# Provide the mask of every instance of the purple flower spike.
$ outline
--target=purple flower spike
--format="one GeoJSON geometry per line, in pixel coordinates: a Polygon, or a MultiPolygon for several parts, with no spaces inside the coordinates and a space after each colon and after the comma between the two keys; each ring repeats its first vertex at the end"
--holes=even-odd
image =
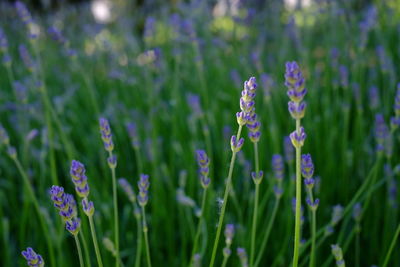
{"type": "Polygon", "coordinates": [[[71,162],[70,174],[73,182],[75,186],[76,191],[79,196],[83,198],[88,197],[90,190],[89,191],[89,186],[87,182],[87,178],[85,174],[86,171],[84,166],[81,162],[74,160],[71,162]]]}
{"type": "Polygon", "coordinates": [[[62,45],[65,45],[67,41],[66,40],[64,36],[62,35],[61,31],[54,26],[50,26],[47,31],[51,38],[55,41],[62,45]]]}
{"type": "Polygon", "coordinates": [[[137,127],[135,123],[133,122],[131,122],[126,125],[126,126],[129,136],[130,137],[132,146],[137,149],[139,148],[139,136],[137,131],[137,127]]]}
{"type": "Polygon", "coordinates": [[[0,26],[0,52],[6,52],[8,49],[8,41],[6,36],[2,28],[0,26]]]}
{"type": "Polygon", "coordinates": [[[148,200],[148,191],[150,184],[149,179],[149,175],[142,174],[140,175],[140,179],[138,182],[139,194],[137,198],[138,198],[139,205],[143,207],[147,204],[148,200]]]}
{"type": "Polygon", "coordinates": [[[288,104],[288,109],[293,119],[298,120],[296,119],[301,119],[304,117],[305,113],[306,103],[304,102],[297,102],[289,101],[288,104]]]}
{"type": "Polygon", "coordinates": [[[80,227],[80,219],[76,217],[66,222],[66,228],[71,234],[75,236],[79,233],[80,227]]]}
{"type": "Polygon", "coordinates": [[[307,91],[305,87],[305,80],[299,67],[297,63],[298,62],[292,61],[294,62],[287,62],[286,64],[285,81],[285,86],[287,86],[288,90],[287,94],[291,100],[292,101],[298,103],[302,101],[307,91]]]}
{"type": "Polygon", "coordinates": [[[239,258],[241,263],[241,267],[247,267],[249,266],[248,261],[248,257],[245,249],[240,247],[238,248],[237,249],[237,254],[239,258]]]}
{"type": "Polygon", "coordinates": [[[263,171],[259,171],[258,173],[254,172],[251,173],[252,178],[255,184],[260,184],[262,180],[263,176],[263,171]]]}
{"type": "Polygon", "coordinates": [[[284,177],[284,170],[283,157],[279,154],[274,154],[272,157],[272,168],[274,173],[274,177],[278,180],[282,180],[284,177]]]}
{"type": "Polygon", "coordinates": [[[18,15],[23,22],[25,24],[29,24],[33,22],[31,15],[29,11],[24,3],[20,1],[16,1],[15,3],[15,7],[18,15]]]}
{"type": "Polygon", "coordinates": [[[360,203],[356,203],[353,208],[353,213],[352,215],[355,221],[358,222],[361,220],[362,210],[361,204],[360,203]]]}
{"type": "Polygon", "coordinates": [[[290,134],[290,138],[294,147],[299,148],[303,146],[304,144],[305,138],[306,140],[306,135],[305,131],[303,127],[300,127],[300,129],[299,133],[296,131],[295,131],[290,134]]]}
{"type": "Polygon", "coordinates": [[[33,267],[43,267],[44,265],[44,261],[41,255],[36,253],[31,247],[29,247],[24,251],[21,252],[22,256],[26,259],[27,263],[28,266],[33,267]]]}
{"type": "Polygon", "coordinates": [[[129,183],[125,178],[120,178],[118,181],[119,184],[126,194],[131,202],[135,202],[136,201],[136,197],[131,185],[129,183]]]}
{"type": "Polygon", "coordinates": [[[75,201],[72,195],[64,193],[64,189],[65,188],[53,185],[50,190],[50,196],[55,206],[59,212],[59,214],[62,218],[66,225],[66,228],[71,234],[76,235],[78,234],[80,227],[80,221],[77,215],[77,206],[75,201]]]}
{"type": "Polygon", "coordinates": [[[281,186],[276,185],[273,187],[274,193],[276,198],[278,199],[282,196],[283,192],[283,190],[281,186]]]}
{"type": "Polygon", "coordinates": [[[116,155],[112,155],[107,158],[107,162],[110,168],[115,169],[117,165],[117,159],[116,155]]]}
{"type": "Polygon", "coordinates": [[[240,140],[238,142],[237,139],[235,135],[234,134],[231,138],[231,149],[233,153],[236,153],[240,151],[244,143],[244,139],[242,138],[238,139],[240,140]]]}
{"type": "Polygon", "coordinates": [[[291,140],[289,136],[285,136],[284,140],[284,144],[285,160],[290,163],[291,162],[294,160],[294,148],[292,144],[291,140]]]}
{"type": "Polygon", "coordinates": [[[33,71],[36,65],[35,64],[29,52],[25,46],[26,45],[21,44],[18,48],[19,49],[19,53],[22,60],[27,69],[31,72],[33,71]]]}
{"type": "Polygon", "coordinates": [[[307,198],[306,201],[308,205],[312,211],[316,211],[318,207],[319,203],[319,199],[316,199],[313,201],[312,202],[310,198],[307,198]]]}
{"type": "Polygon", "coordinates": [[[203,150],[196,150],[197,162],[198,162],[201,185],[205,190],[209,185],[211,180],[210,179],[208,176],[209,176],[209,159],[205,151],[203,150]]]}
{"type": "Polygon", "coordinates": [[[389,136],[389,131],[382,114],[377,114],[375,117],[375,136],[377,145],[376,146],[376,150],[377,152],[381,152],[384,150],[386,141],[389,136]]]}
{"type": "Polygon", "coordinates": [[[233,224],[227,224],[225,228],[224,235],[225,233],[225,241],[228,246],[231,244],[232,244],[233,236],[234,238],[235,228],[233,224]]]}
{"type": "Polygon", "coordinates": [[[314,169],[314,167],[311,156],[310,154],[303,154],[301,158],[301,171],[304,178],[309,179],[313,177],[314,169]]]}
{"type": "Polygon", "coordinates": [[[112,139],[112,135],[110,126],[108,120],[104,118],[100,118],[99,123],[100,125],[100,129],[101,137],[103,141],[104,145],[106,151],[111,152],[113,151],[114,147],[114,145],[112,139]]]}
{"type": "Polygon", "coordinates": [[[94,212],[94,206],[93,202],[88,200],[87,198],[83,198],[82,201],[83,210],[88,217],[93,216],[94,212]]]}

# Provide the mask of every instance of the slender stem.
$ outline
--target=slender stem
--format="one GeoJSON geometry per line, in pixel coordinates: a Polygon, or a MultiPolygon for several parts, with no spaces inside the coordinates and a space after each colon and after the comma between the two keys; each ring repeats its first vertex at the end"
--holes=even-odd
{"type": "Polygon", "coordinates": [[[146,208],[142,207],[143,226],[143,231],[145,240],[146,254],[147,263],[148,267],[150,267],[152,266],[151,261],[149,245],[148,236],[148,229],[146,219],[145,209],[146,208]]]}
{"type": "Polygon", "coordinates": [[[391,254],[396,244],[396,242],[400,233],[400,222],[399,224],[391,242],[389,249],[385,257],[384,264],[383,262],[382,267],[386,267],[388,265],[391,254]]]}
{"type": "Polygon", "coordinates": [[[255,262],[254,267],[257,267],[259,264],[262,258],[263,252],[265,249],[267,242],[269,238],[270,233],[272,229],[272,226],[275,220],[277,212],[280,202],[280,198],[277,198],[272,211],[271,218],[268,224],[266,232],[262,241],[261,247],[260,247],[258,255],[255,262]]]}
{"type": "MultiPolygon", "coordinates": [[[[297,267],[298,265],[299,250],[300,244],[300,238],[301,216],[301,168],[300,164],[301,156],[301,147],[296,147],[296,202],[295,223],[295,235],[294,246],[293,263],[293,267],[297,267]]],[[[300,121],[298,118],[296,121],[296,130],[298,134],[300,130],[300,121]]]]}
{"type": "Polygon", "coordinates": [[[82,241],[83,251],[85,256],[86,264],[87,266],[91,266],[90,257],[88,248],[87,243],[86,241],[82,230],[80,230],[79,233],[80,237],[82,241]]]}
{"type": "Polygon", "coordinates": [[[81,248],[78,236],[76,235],[74,235],[74,237],[78,253],[80,265],[82,267],[84,267],[83,259],[82,254],[81,248]]]}
{"type": "Polygon", "coordinates": [[[51,244],[51,240],[49,234],[49,232],[46,226],[45,220],[43,214],[41,213],[39,203],[34,193],[32,186],[29,181],[28,177],[25,171],[24,171],[20,162],[17,157],[12,157],[13,160],[17,167],[17,168],[21,175],[28,191],[28,194],[38,214],[38,218],[44,234],[47,244],[50,256],[50,261],[55,264],[55,259],[53,247],[51,244]]]}
{"type": "Polygon", "coordinates": [[[250,261],[250,266],[253,267],[254,260],[255,254],[254,250],[255,248],[255,240],[256,232],[257,222],[259,195],[259,186],[261,182],[261,177],[258,177],[259,173],[259,162],[258,147],[258,143],[254,141],[254,148],[255,166],[256,180],[254,180],[255,186],[256,186],[255,195],[254,208],[252,226],[251,240],[250,261]]]}
{"type": "MultiPolygon", "coordinates": [[[[117,192],[116,175],[115,171],[115,167],[111,168],[110,167],[112,174],[113,195],[114,215],[114,230],[115,238],[116,266],[117,267],[119,266],[119,257],[120,259],[119,252],[119,230],[118,211],[117,192]]],[[[112,157],[112,152],[109,152],[109,156],[112,157]]]]}
{"type": "MultiPolygon", "coordinates": [[[[356,245],[355,252],[356,256],[354,257],[356,258],[355,261],[355,266],[358,267],[360,266],[360,231],[357,231],[356,236],[356,243],[355,247],[356,245]]],[[[357,225],[358,228],[361,226],[357,225]]]]}
{"type": "Polygon", "coordinates": [[[201,212],[199,220],[197,227],[194,243],[191,255],[190,261],[190,265],[191,267],[193,262],[192,260],[197,249],[198,241],[198,240],[200,236],[201,229],[201,225],[203,221],[204,217],[204,212],[206,200],[207,194],[207,189],[204,189],[203,192],[201,208],[201,212]]]}
{"type": "Polygon", "coordinates": [[[258,207],[259,189],[259,183],[256,184],[255,197],[254,210],[253,217],[252,228],[251,241],[250,266],[253,267],[255,250],[254,252],[255,244],[255,240],[257,221],[258,207]]]}
{"type": "Polygon", "coordinates": [[[226,267],[227,262],[229,258],[228,256],[224,256],[223,261],[221,267],[226,267]]]}
{"type": "Polygon", "coordinates": [[[89,216],[89,221],[91,232],[92,237],[95,250],[97,261],[99,267],[102,267],[103,265],[99,248],[96,234],[95,227],[93,220],[93,216],[89,216]]]}
{"type": "Polygon", "coordinates": [[[311,239],[312,237],[311,250],[310,262],[309,266],[311,267],[314,267],[315,265],[316,247],[315,245],[316,241],[316,210],[312,210],[312,228],[311,239]]]}
{"type": "Polygon", "coordinates": [[[137,223],[137,248],[136,252],[135,267],[140,267],[141,258],[142,244],[141,226],[140,217],[138,216],[136,217],[137,223]]]}
{"type": "MultiPolygon", "coordinates": [[[[224,217],[228,198],[229,192],[231,189],[231,183],[234,165],[236,157],[237,152],[233,151],[229,168],[228,176],[225,188],[224,196],[221,211],[219,218],[218,224],[217,231],[214,243],[213,248],[210,264],[209,266],[212,267],[214,266],[215,259],[219,240],[221,232],[224,217]]],[[[242,127],[243,126],[239,126],[238,131],[235,139],[239,141],[241,133],[242,127]]]]}

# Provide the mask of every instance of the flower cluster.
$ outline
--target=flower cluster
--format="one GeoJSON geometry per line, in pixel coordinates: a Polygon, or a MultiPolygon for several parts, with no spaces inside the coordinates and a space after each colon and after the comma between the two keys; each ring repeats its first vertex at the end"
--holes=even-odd
{"type": "Polygon", "coordinates": [[[33,71],[35,67],[35,64],[25,45],[22,44],[18,46],[20,56],[23,62],[29,71],[31,72],[33,71]]]}
{"type": "Polygon", "coordinates": [[[344,209],[343,208],[341,205],[335,205],[333,208],[332,213],[331,220],[329,224],[325,230],[325,235],[329,235],[333,233],[334,229],[334,228],[342,218],[343,216],[344,209]]]}
{"type": "Polygon", "coordinates": [[[308,197],[306,201],[311,210],[315,211],[318,207],[319,203],[319,199],[317,199],[313,200],[312,194],[312,190],[314,186],[315,182],[315,179],[313,178],[314,170],[314,165],[310,154],[303,154],[301,158],[301,170],[302,174],[305,179],[304,182],[308,192],[308,197]]]}
{"type": "Polygon", "coordinates": [[[149,180],[149,175],[143,174],[140,175],[140,179],[138,182],[139,193],[137,198],[140,206],[143,207],[147,204],[148,200],[148,191],[150,183],[149,180]]]}
{"type": "Polygon", "coordinates": [[[133,203],[136,201],[136,197],[132,187],[129,183],[125,178],[122,178],[118,179],[118,182],[121,187],[124,191],[126,195],[127,195],[129,200],[133,203]]]}
{"type": "Polygon", "coordinates": [[[225,241],[226,245],[223,250],[223,253],[224,257],[229,257],[231,254],[231,249],[230,249],[233,239],[235,232],[235,228],[233,224],[227,224],[225,228],[224,234],[225,236],[225,241]]]}
{"type": "Polygon", "coordinates": [[[241,111],[236,114],[238,125],[242,126],[246,125],[249,130],[249,137],[252,142],[258,142],[261,134],[260,131],[260,123],[257,118],[255,111],[255,101],[254,99],[256,94],[256,90],[257,86],[255,77],[251,77],[249,80],[244,82],[244,88],[241,93],[240,103],[240,107],[241,111]]]}
{"type": "Polygon", "coordinates": [[[282,196],[283,192],[282,183],[284,176],[284,166],[283,157],[279,154],[274,154],[272,157],[272,167],[274,175],[274,177],[276,180],[276,184],[274,187],[274,191],[276,198],[280,198],[282,196]]]}
{"type": "Polygon", "coordinates": [[[6,52],[8,49],[8,41],[6,36],[2,28],[0,26],[0,52],[6,52]]]}
{"type": "Polygon", "coordinates": [[[286,162],[290,163],[293,162],[294,158],[294,149],[291,140],[290,136],[285,136],[284,139],[284,153],[286,162]]]}
{"type": "Polygon", "coordinates": [[[43,259],[41,255],[36,253],[31,247],[29,247],[24,251],[21,252],[22,256],[26,259],[28,266],[33,267],[43,267],[45,264],[43,259]]]}
{"type": "Polygon", "coordinates": [[[29,24],[33,22],[33,20],[29,11],[24,3],[20,1],[16,1],[15,3],[15,7],[18,15],[23,22],[25,24],[29,24]]]}
{"type": "MultiPolygon", "coordinates": [[[[302,119],[304,116],[306,107],[306,103],[302,101],[308,90],[305,87],[305,80],[301,71],[297,63],[295,61],[291,62],[286,62],[285,85],[288,89],[287,94],[291,100],[288,103],[288,109],[293,119],[298,120],[302,119]]],[[[290,134],[290,138],[294,146],[298,148],[303,146],[306,135],[303,127],[299,127],[301,128],[290,134]]]]}
{"type": "Polygon", "coordinates": [[[247,267],[249,266],[248,262],[248,258],[246,250],[243,248],[239,247],[238,249],[237,247],[237,254],[240,260],[241,264],[242,267],[247,267]]]}
{"type": "Polygon", "coordinates": [[[83,210],[87,216],[93,216],[94,212],[94,206],[93,202],[88,200],[89,193],[90,191],[89,186],[87,182],[87,178],[85,174],[86,171],[84,166],[81,162],[74,160],[71,162],[70,174],[73,182],[75,186],[75,189],[78,195],[79,196],[83,198],[82,201],[83,210]]]}
{"type": "Polygon", "coordinates": [[[139,139],[138,135],[137,128],[136,124],[133,122],[129,122],[131,123],[127,123],[126,127],[128,132],[128,134],[131,140],[132,147],[136,149],[140,148],[139,147],[139,139]]]}
{"type": "Polygon", "coordinates": [[[394,115],[391,119],[391,125],[392,129],[395,129],[399,127],[400,125],[400,83],[398,83],[397,87],[397,91],[395,97],[395,102],[394,106],[395,116],[394,115]]]}
{"type": "Polygon", "coordinates": [[[111,129],[108,120],[104,118],[100,118],[99,122],[100,126],[100,131],[102,140],[104,144],[104,147],[107,152],[109,152],[109,156],[107,160],[110,168],[116,168],[117,162],[116,156],[112,154],[112,153],[114,149],[114,142],[113,144],[111,129]]]}
{"type": "Polygon", "coordinates": [[[51,199],[59,212],[59,214],[65,223],[67,230],[72,234],[76,236],[79,232],[80,228],[80,220],[77,216],[77,208],[76,203],[72,195],[65,193],[63,187],[53,185],[50,190],[51,199]]]}
{"type": "Polygon", "coordinates": [[[196,152],[197,158],[197,162],[200,168],[199,169],[200,179],[202,187],[205,189],[209,186],[210,182],[209,173],[209,164],[210,162],[208,157],[205,151],[203,150],[197,150],[196,152]]]}
{"type": "Polygon", "coordinates": [[[331,245],[332,254],[334,255],[336,262],[337,267],[345,267],[345,262],[343,258],[343,256],[342,249],[338,246],[340,245],[333,244],[335,245],[331,245]]]}
{"type": "Polygon", "coordinates": [[[389,130],[385,122],[384,117],[382,114],[377,114],[375,117],[375,136],[377,145],[376,146],[376,150],[377,152],[381,152],[385,149],[385,145],[387,145],[390,138],[390,135],[389,130]]]}

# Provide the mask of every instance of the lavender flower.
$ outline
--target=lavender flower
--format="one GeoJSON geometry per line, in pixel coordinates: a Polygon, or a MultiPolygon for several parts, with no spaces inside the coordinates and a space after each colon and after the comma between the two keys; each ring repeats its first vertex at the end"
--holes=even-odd
{"type": "Polygon", "coordinates": [[[192,113],[195,118],[199,118],[202,117],[203,113],[200,103],[200,99],[199,95],[190,93],[189,92],[186,96],[186,99],[188,104],[192,111],[192,113]]]}
{"type": "Polygon", "coordinates": [[[227,245],[231,245],[232,243],[233,238],[235,233],[235,228],[233,224],[227,224],[224,232],[225,236],[225,241],[227,245]]]}
{"type": "Polygon", "coordinates": [[[369,95],[370,105],[372,109],[376,109],[378,107],[379,103],[379,92],[377,87],[376,86],[372,86],[369,90],[369,95]]]}
{"type": "Polygon", "coordinates": [[[235,135],[234,134],[231,138],[231,149],[233,153],[236,153],[240,151],[244,143],[244,139],[242,138],[241,137],[238,141],[235,135]]]}
{"type": "Polygon", "coordinates": [[[260,75],[260,79],[262,84],[264,95],[264,100],[268,102],[271,98],[271,92],[274,85],[275,84],[274,81],[270,75],[265,73],[263,73],[260,75]]]}
{"type": "Polygon", "coordinates": [[[117,180],[119,184],[126,194],[131,202],[134,203],[136,201],[136,197],[134,192],[131,186],[128,181],[124,178],[121,178],[117,180]]]}
{"type": "MultiPolygon", "coordinates": [[[[257,86],[255,77],[251,77],[249,80],[244,82],[244,88],[241,93],[240,104],[240,106],[241,112],[236,113],[237,117],[238,123],[240,126],[244,126],[251,115],[252,116],[254,113],[254,104],[255,106],[254,98],[256,94],[256,90],[257,86]]],[[[255,118],[253,118],[252,125],[254,122],[255,118]]]]}
{"type": "Polygon", "coordinates": [[[31,15],[29,11],[24,3],[20,1],[16,1],[15,4],[16,10],[18,15],[23,22],[25,24],[29,24],[33,22],[31,15]]]}
{"type": "Polygon", "coordinates": [[[22,251],[22,256],[26,259],[28,266],[33,267],[43,267],[45,264],[43,259],[41,255],[36,253],[31,247],[29,247],[25,250],[27,251],[22,251]]]}
{"type": "Polygon", "coordinates": [[[8,41],[6,36],[2,28],[0,26],[0,52],[6,52],[8,49],[8,41]]]}
{"type": "Polygon", "coordinates": [[[237,254],[240,260],[241,264],[242,267],[247,267],[249,266],[248,261],[248,257],[245,249],[240,247],[238,248],[237,249],[237,254]]]}
{"type": "Polygon", "coordinates": [[[139,193],[137,198],[140,206],[143,207],[147,204],[148,200],[148,191],[150,183],[149,180],[149,175],[143,174],[140,175],[140,179],[138,182],[139,193]]]}
{"type": "Polygon", "coordinates": [[[353,213],[352,215],[355,221],[358,222],[361,220],[362,210],[361,204],[359,202],[355,204],[353,208],[353,213]]]}
{"type": "Polygon", "coordinates": [[[397,129],[400,125],[400,83],[398,83],[397,87],[397,91],[395,97],[395,102],[394,106],[395,116],[394,115],[391,119],[391,126],[393,130],[397,129]]]}
{"type": "Polygon", "coordinates": [[[70,174],[73,182],[75,186],[75,189],[78,195],[83,198],[88,197],[90,191],[89,186],[87,182],[87,178],[85,174],[86,171],[84,166],[81,162],[74,160],[71,162],[70,174]]]}
{"type": "Polygon", "coordinates": [[[210,178],[208,177],[209,173],[209,159],[205,151],[203,150],[196,150],[197,160],[199,167],[200,167],[199,171],[200,175],[200,179],[202,187],[205,189],[209,186],[210,182],[210,178]]]}
{"type": "Polygon", "coordinates": [[[314,167],[311,156],[310,154],[303,154],[301,160],[301,168],[302,174],[304,178],[309,179],[313,177],[314,169],[314,167]]]}
{"type": "Polygon", "coordinates": [[[288,92],[287,93],[292,102],[299,103],[303,100],[304,97],[307,92],[307,90],[305,87],[305,80],[299,67],[297,63],[298,62],[292,61],[294,62],[288,62],[286,63],[285,84],[288,88],[288,92]]]}
{"type": "Polygon", "coordinates": [[[112,135],[110,126],[108,120],[104,118],[100,118],[99,123],[100,125],[100,129],[101,137],[103,141],[104,145],[106,151],[111,152],[113,151],[114,147],[114,145],[112,139],[112,135]]]}
{"type": "Polygon", "coordinates": [[[389,135],[389,131],[388,128],[385,123],[384,118],[382,114],[377,114],[375,117],[375,135],[377,146],[376,145],[376,150],[377,152],[381,152],[384,150],[385,146],[385,142],[387,139],[389,135]]]}
{"type": "Polygon", "coordinates": [[[64,189],[65,188],[53,185],[50,190],[50,197],[58,211],[64,222],[65,222],[66,228],[71,234],[75,236],[79,233],[80,227],[80,220],[77,216],[77,210],[76,203],[72,195],[64,193],[64,189]]]}
{"type": "Polygon", "coordinates": [[[284,177],[284,170],[283,157],[279,154],[274,154],[272,157],[272,168],[274,173],[274,177],[278,180],[282,180],[284,177]]]}
{"type": "Polygon", "coordinates": [[[345,267],[345,262],[343,258],[343,256],[342,249],[337,245],[331,245],[332,254],[334,255],[336,262],[337,267],[345,267]]]}
{"type": "Polygon", "coordinates": [[[32,58],[27,49],[25,46],[26,45],[20,44],[18,48],[19,48],[19,53],[21,58],[25,65],[28,69],[28,70],[32,72],[35,67],[35,63],[33,62],[32,58]]]}
{"type": "Polygon", "coordinates": [[[340,79],[340,83],[342,87],[347,88],[349,86],[348,69],[346,66],[342,65],[339,68],[340,79]]]}
{"type": "Polygon", "coordinates": [[[284,140],[284,144],[285,160],[289,163],[291,163],[294,159],[294,148],[292,144],[291,139],[289,136],[285,136],[284,140]]]}
{"type": "Polygon", "coordinates": [[[61,31],[54,26],[50,26],[47,31],[51,38],[55,41],[62,45],[65,45],[67,41],[63,35],[62,35],[61,31]]]}
{"type": "Polygon", "coordinates": [[[290,134],[290,138],[294,147],[299,148],[303,146],[306,138],[306,134],[303,127],[300,127],[300,128],[299,132],[295,131],[290,134]]]}
{"type": "Polygon", "coordinates": [[[313,200],[313,202],[308,196],[306,199],[306,202],[311,210],[314,211],[316,211],[319,205],[319,201],[320,202],[318,198],[313,200]]]}

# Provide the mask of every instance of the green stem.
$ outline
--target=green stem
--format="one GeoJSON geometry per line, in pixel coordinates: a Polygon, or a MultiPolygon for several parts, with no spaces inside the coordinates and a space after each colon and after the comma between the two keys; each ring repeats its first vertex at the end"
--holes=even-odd
{"type": "Polygon", "coordinates": [[[256,187],[255,192],[254,210],[253,215],[252,228],[251,239],[250,260],[250,266],[253,267],[254,260],[255,254],[254,250],[255,248],[255,242],[257,223],[258,208],[259,196],[259,186],[261,182],[262,177],[258,177],[259,175],[259,162],[258,147],[258,143],[254,141],[254,147],[255,167],[255,175],[254,182],[256,187]]]}
{"type": "Polygon", "coordinates": [[[382,267],[386,267],[388,265],[391,254],[395,246],[397,240],[400,233],[400,224],[399,224],[391,242],[389,249],[385,257],[384,264],[383,262],[382,267]]]}
{"type": "Polygon", "coordinates": [[[32,186],[29,181],[28,177],[25,171],[24,171],[20,162],[17,157],[12,157],[13,160],[17,167],[17,168],[21,175],[28,191],[28,194],[38,214],[39,221],[46,239],[47,244],[50,256],[50,263],[55,263],[55,259],[53,247],[51,244],[51,240],[49,234],[49,232],[46,226],[45,220],[40,210],[39,202],[38,201],[34,193],[32,186]]]}
{"type": "Polygon", "coordinates": [[[229,258],[229,256],[224,256],[223,261],[221,267],[226,267],[227,262],[229,258]]]}
{"type": "MultiPolygon", "coordinates": [[[[231,188],[231,183],[234,165],[236,157],[237,152],[233,151],[229,168],[228,176],[224,194],[223,202],[220,215],[219,218],[218,224],[217,231],[214,243],[213,248],[211,259],[209,267],[213,267],[214,265],[217,249],[220,236],[224,217],[228,198],[229,192],[231,188]]],[[[236,136],[236,140],[239,141],[241,133],[242,127],[243,126],[239,126],[238,131],[236,136]]]]}
{"type": "Polygon", "coordinates": [[[145,240],[146,254],[147,263],[148,267],[150,267],[152,266],[151,261],[149,245],[148,236],[148,229],[146,219],[145,209],[146,208],[142,207],[143,226],[143,231],[145,240]]]}
{"type": "Polygon", "coordinates": [[[81,248],[78,236],[76,235],[74,235],[74,237],[78,253],[80,265],[82,267],[84,267],[83,259],[82,254],[81,248]]]}
{"type": "Polygon", "coordinates": [[[92,237],[95,250],[97,260],[98,264],[99,267],[102,267],[103,265],[99,248],[96,234],[95,227],[93,220],[93,216],[89,216],[89,221],[91,232],[92,237]]]}
{"type": "Polygon", "coordinates": [[[207,189],[204,189],[203,192],[201,208],[201,212],[199,220],[197,227],[194,243],[191,255],[190,262],[190,266],[192,266],[193,260],[194,255],[197,249],[198,241],[198,240],[200,236],[201,229],[201,225],[203,221],[204,217],[204,212],[206,200],[207,194],[207,189]]]}
{"type": "MultiPolygon", "coordinates": [[[[301,216],[301,168],[300,164],[301,156],[301,147],[296,147],[296,202],[295,223],[295,235],[294,246],[293,263],[293,267],[297,267],[298,265],[299,250],[300,244],[300,238],[301,216]]],[[[296,121],[296,130],[298,134],[300,131],[300,121],[298,118],[296,121]]]]}
{"type": "Polygon", "coordinates": [[[271,218],[268,224],[266,232],[262,241],[261,247],[260,247],[258,255],[255,262],[254,267],[257,267],[259,264],[262,258],[263,252],[265,249],[267,242],[269,238],[270,233],[272,229],[272,226],[275,220],[277,212],[280,202],[280,198],[277,198],[272,211],[271,218]]]}
{"type": "Polygon", "coordinates": [[[311,250],[310,262],[309,266],[311,267],[313,267],[315,266],[316,246],[315,247],[316,239],[316,210],[313,210],[312,213],[312,228],[311,239],[312,237],[311,250]]]}
{"type": "Polygon", "coordinates": [[[141,226],[140,217],[138,216],[136,216],[137,224],[137,248],[136,252],[135,267],[140,267],[141,258],[142,244],[141,226]]]}
{"type": "MultiPolygon", "coordinates": [[[[114,230],[115,238],[116,266],[117,267],[119,266],[119,257],[120,259],[119,252],[119,230],[118,211],[117,192],[116,178],[115,167],[111,168],[112,175],[113,193],[114,216],[114,230]]],[[[112,156],[112,152],[110,152],[109,154],[111,158],[112,156]]]]}

